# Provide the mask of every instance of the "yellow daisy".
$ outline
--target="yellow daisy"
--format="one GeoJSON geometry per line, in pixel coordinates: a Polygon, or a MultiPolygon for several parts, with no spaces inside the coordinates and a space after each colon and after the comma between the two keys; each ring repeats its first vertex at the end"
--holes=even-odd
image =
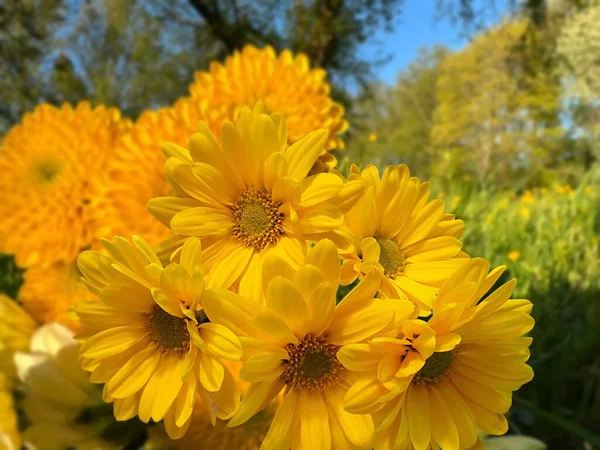
{"type": "Polygon", "coordinates": [[[344,108],[330,98],[330,85],[325,81],[327,74],[325,70],[319,68],[311,69],[308,58],[303,54],[294,55],[288,50],[284,50],[278,57],[272,47],[267,46],[261,50],[249,44],[241,51],[237,51],[222,64],[213,61],[208,72],[196,72],[195,81],[190,87],[191,97],[202,101],[208,111],[207,122],[211,130],[218,136],[222,124],[226,121],[236,121],[245,105],[252,108],[259,102],[263,102],[268,112],[277,112],[283,114],[288,127],[288,143],[293,144],[316,129],[325,128],[328,132],[327,142],[320,155],[319,163],[314,169],[321,170],[335,166],[335,159],[329,151],[343,148],[344,144],[339,135],[347,129],[348,123],[343,118],[344,108]]]}
{"type": "Polygon", "coordinates": [[[374,427],[369,414],[350,414],[343,408],[343,398],[350,385],[351,373],[343,368],[336,356],[339,346],[366,341],[389,330],[414,313],[415,306],[407,300],[392,301],[374,298],[380,281],[380,272],[373,270],[336,307],[336,294],[340,277],[339,259],[335,245],[330,240],[322,240],[308,252],[306,264],[296,270],[283,258],[273,255],[265,260],[263,279],[266,294],[264,305],[235,293],[223,290],[207,290],[204,303],[207,313],[213,320],[226,326],[240,336],[244,350],[244,364],[240,371],[240,378],[252,383],[228,426],[238,426],[249,420],[282,391],[283,396],[261,448],[270,450],[310,448],[321,449],[371,448],[374,437],[374,427]]]}
{"type": "Polygon", "coordinates": [[[79,336],[83,342],[80,353],[84,369],[92,372],[90,380],[95,383],[105,383],[103,395],[106,402],[114,402],[114,415],[119,420],[126,420],[136,415],[144,422],[163,420],[170,438],[176,439],[184,435],[190,423],[194,397],[199,394],[209,406],[213,418],[227,418],[238,407],[239,399],[236,385],[229,371],[222,364],[221,359],[239,360],[243,354],[238,338],[225,327],[211,322],[202,309],[201,297],[204,287],[204,273],[202,268],[200,243],[199,239],[188,239],[181,251],[180,264],[173,263],[164,268],[152,249],[143,239],[134,237],[134,246],[122,238],[115,238],[114,243],[102,241],[110,256],[91,251],[83,252],[79,258],[80,269],[91,291],[99,296],[101,300],[76,303],[75,308],[83,327],[79,336]]]}
{"type": "Polygon", "coordinates": [[[25,350],[29,348],[31,337],[37,326],[36,322],[13,300],[0,293],[0,372],[9,376],[8,381],[14,378],[16,374],[12,358],[15,351],[25,350]]]}
{"type": "Polygon", "coordinates": [[[82,102],[75,107],[65,104],[60,109],[47,104],[40,105],[31,113],[25,114],[21,123],[12,128],[4,138],[0,148],[0,240],[3,252],[15,254],[18,265],[26,267],[36,264],[50,265],[58,261],[71,262],[83,248],[89,246],[106,231],[100,226],[105,207],[106,168],[117,139],[129,125],[128,121],[120,120],[120,111],[101,106],[92,109],[88,102],[82,102]]]}
{"type": "Polygon", "coordinates": [[[465,255],[461,251],[462,244],[458,239],[463,234],[464,225],[461,220],[456,220],[453,215],[444,214],[444,202],[439,199],[429,201],[429,183],[422,183],[416,178],[411,176],[406,165],[388,166],[381,178],[376,167],[371,164],[361,171],[353,165],[348,180],[353,181],[362,180],[366,186],[363,196],[345,215],[347,225],[353,238],[355,252],[343,255],[342,284],[349,284],[375,266],[383,271],[381,290],[388,297],[401,297],[405,295],[419,307],[422,314],[427,314],[430,310],[437,291],[448,276],[457,269],[465,255]]]}
{"type": "Polygon", "coordinates": [[[44,323],[57,322],[67,326],[75,331],[79,329],[79,324],[70,316],[69,311],[74,302],[91,300],[97,298],[87,288],[81,280],[81,275],[75,261],[69,264],[63,263],[57,263],[50,267],[34,266],[28,269],[24,275],[24,282],[18,294],[25,310],[31,314],[37,321],[44,323]]]}
{"type": "Polygon", "coordinates": [[[110,180],[107,195],[110,201],[110,207],[105,219],[112,235],[140,235],[152,245],[156,245],[173,234],[171,231],[151,216],[145,206],[151,198],[176,194],[165,177],[165,157],[160,150],[160,145],[164,142],[170,142],[183,146],[187,145],[189,137],[195,130],[198,122],[204,118],[199,101],[179,101],[172,107],[167,107],[154,111],[144,111],[128,133],[117,142],[117,149],[108,169],[110,180]]]}
{"type": "Polygon", "coordinates": [[[280,114],[267,115],[245,108],[237,125],[227,122],[222,126],[220,146],[204,122],[199,123],[198,131],[190,138],[189,151],[173,144],[164,144],[163,149],[169,157],[166,163],[166,174],[178,196],[156,198],[147,203],[150,212],[175,232],[185,236],[198,236],[203,240],[204,260],[211,273],[207,286],[227,287],[239,282],[239,292],[252,298],[260,294],[262,263],[265,256],[271,253],[279,254],[296,267],[303,262],[307,242],[327,238],[335,239],[340,251],[351,251],[351,244],[338,231],[344,220],[342,211],[360,194],[363,184],[360,180],[346,183],[334,174],[307,175],[324,147],[327,137],[326,130],[315,131],[291,146],[287,146],[285,122],[280,114]]]}
{"type": "Polygon", "coordinates": [[[374,412],[381,429],[374,448],[384,450],[426,450],[440,447],[446,450],[471,448],[477,442],[477,428],[488,434],[500,435],[507,431],[507,424],[504,414],[510,409],[512,392],[531,380],[533,373],[527,363],[531,338],[522,336],[532,329],[534,322],[530,315],[531,305],[530,301],[509,299],[516,283],[514,279],[484,297],[503,272],[504,266],[489,272],[489,263],[479,258],[466,261],[443,285],[433,305],[433,313],[428,322],[418,320],[405,322],[397,331],[395,338],[374,339],[367,343],[344,346],[337,355],[346,369],[356,372],[357,380],[345,396],[345,406],[348,411],[358,413],[374,412]]]}
{"type": "Polygon", "coordinates": [[[11,383],[6,375],[0,372],[0,449],[5,450],[17,450],[21,448],[21,440],[18,429],[18,420],[11,390],[11,383]]]}

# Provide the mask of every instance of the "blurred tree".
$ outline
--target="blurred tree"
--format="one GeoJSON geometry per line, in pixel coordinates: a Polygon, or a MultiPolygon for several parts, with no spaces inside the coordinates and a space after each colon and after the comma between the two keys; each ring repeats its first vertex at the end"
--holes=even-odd
{"type": "Polygon", "coordinates": [[[589,145],[584,147],[583,158],[584,165],[589,168],[594,161],[600,159],[600,146],[598,140],[600,133],[600,29],[598,25],[600,21],[600,4],[583,10],[575,14],[566,21],[560,32],[557,49],[560,60],[559,69],[564,78],[564,84],[566,88],[565,95],[568,104],[571,108],[573,120],[578,136],[586,140],[589,145]]]}
{"type": "MultiPolygon", "coordinates": [[[[287,48],[307,53],[313,64],[328,69],[336,83],[354,83],[364,87],[373,78],[373,66],[386,58],[358,52],[359,46],[383,27],[390,28],[402,0],[347,0],[307,1],[297,0],[256,2],[247,0],[156,0],[149,2],[142,0],[5,0],[0,6],[0,62],[9,69],[0,71],[0,96],[4,99],[0,108],[0,133],[19,119],[23,113],[41,101],[56,103],[64,101],[76,102],[83,98],[121,108],[127,115],[136,116],[141,110],[171,103],[178,97],[186,94],[194,70],[205,69],[211,60],[220,59],[248,43],[273,46],[278,49],[287,48]]],[[[344,90],[336,89],[336,95],[348,101],[350,97],[344,90]]]]}
{"type": "Polygon", "coordinates": [[[355,82],[363,88],[373,79],[373,67],[386,60],[385,55],[364,54],[358,51],[361,45],[383,28],[391,30],[395,16],[399,13],[402,0],[308,0],[267,0],[259,2],[248,0],[188,0],[202,18],[213,37],[222,44],[222,52],[229,53],[247,43],[252,43],[260,46],[271,45],[278,49],[288,48],[306,53],[314,65],[327,69],[338,84],[347,81],[355,82]]]}
{"type": "Polygon", "coordinates": [[[3,0],[0,4],[0,99],[0,133],[19,119],[24,110],[30,109],[37,103],[41,93],[41,86],[38,80],[41,61],[48,50],[47,39],[54,31],[55,27],[63,18],[64,10],[61,0],[50,0],[39,2],[32,0],[3,0]]]}
{"type": "Polygon", "coordinates": [[[437,107],[436,88],[440,65],[448,53],[445,47],[422,48],[417,58],[408,68],[400,73],[395,84],[391,86],[381,86],[375,89],[375,95],[358,101],[355,106],[355,114],[360,118],[354,125],[357,134],[351,138],[347,155],[363,163],[375,159],[381,164],[390,164],[407,163],[414,174],[428,179],[433,160],[437,158],[430,145],[430,134],[434,119],[434,113],[437,107]]]}
{"type": "Polygon", "coordinates": [[[522,50],[522,38],[527,29],[527,21],[506,22],[478,36],[465,49],[446,58],[442,64],[437,86],[438,107],[435,114],[435,123],[431,135],[433,147],[451,156],[451,160],[459,160],[464,170],[477,178],[481,186],[502,185],[504,181],[514,181],[515,175],[530,176],[551,164],[560,148],[562,130],[559,119],[560,104],[558,84],[553,76],[538,68],[531,70],[537,62],[529,61],[527,67],[523,65],[522,50]]]}

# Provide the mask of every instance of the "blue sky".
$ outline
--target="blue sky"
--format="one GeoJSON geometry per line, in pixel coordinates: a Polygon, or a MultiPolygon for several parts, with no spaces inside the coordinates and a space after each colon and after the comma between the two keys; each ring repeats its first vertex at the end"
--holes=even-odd
{"type": "MultiPolygon", "coordinates": [[[[460,25],[454,25],[448,20],[435,21],[437,0],[406,0],[402,6],[402,13],[396,21],[393,33],[380,32],[361,50],[366,53],[392,55],[392,59],[377,70],[377,78],[390,84],[394,82],[399,71],[407,67],[410,62],[416,58],[420,47],[442,44],[452,49],[460,49],[469,41],[465,38],[460,36],[460,25]]],[[[493,16],[495,20],[508,13],[510,0],[495,0],[497,12],[493,16]]],[[[475,0],[475,9],[489,2],[488,0],[475,0]]]]}

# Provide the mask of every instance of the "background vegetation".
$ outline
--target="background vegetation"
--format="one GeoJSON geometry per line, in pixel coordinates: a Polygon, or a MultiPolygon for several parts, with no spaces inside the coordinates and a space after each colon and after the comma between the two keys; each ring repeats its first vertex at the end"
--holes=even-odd
{"type": "MultiPolygon", "coordinates": [[[[454,20],[457,32],[468,35],[470,44],[455,52],[443,47],[425,48],[391,86],[377,82],[374,73],[387,55],[368,55],[358,50],[381,27],[393,27],[402,11],[401,0],[250,1],[238,0],[153,0],[4,0],[0,7],[0,136],[38,102],[75,102],[85,98],[120,108],[134,119],[142,109],[169,104],[186,91],[194,70],[205,69],[211,59],[221,59],[247,42],[306,52],[314,64],[328,69],[336,97],[346,104],[351,125],[341,165],[374,163],[381,167],[406,161],[415,175],[432,181],[434,193],[447,200],[448,208],[466,221],[465,250],[491,260],[493,265],[508,264],[507,276],[519,278],[517,295],[533,300],[536,322],[531,362],[537,376],[516,395],[510,419],[511,433],[532,435],[546,442],[551,449],[600,448],[600,276],[599,257],[600,204],[600,26],[600,4],[591,0],[513,0],[510,17],[497,17],[493,1],[438,0],[439,18],[454,20]]],[[[9,256],[0,256],[0,290],[16,296],[23,275],[9,256]]]]}

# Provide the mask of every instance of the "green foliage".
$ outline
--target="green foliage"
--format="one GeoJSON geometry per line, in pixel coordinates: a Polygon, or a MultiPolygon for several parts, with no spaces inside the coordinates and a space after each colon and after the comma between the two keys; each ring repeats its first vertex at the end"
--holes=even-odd
{"type": "Polygon", "coordinates": [[[374,95],[359,100],[355,106],[358,118],[353,125],[358,132],[351,139],[346,155],[358,164],[374,163],[381,164],[396,164],[400,162],[407,163],[414,173],[425,178],[429,177],[432,163],[436,156],[431,147],[429,138],[434,118],[434,112],[437,108],[436,87],[440,65],[449,52],[444,47],[435,47],[431,49],[421,49],[419,56],[405,71],[401,72],[393,86],[380,86],[374,89],[374,95]]]}
{"type": "MultiPolygon", "coordinates": [[[[555,80],[539,70],[532,72],[524,70],[519,47],[527,27],[526,21],[506,22],[475,38],[473,42],[463,50],[447,57],[442,64],[437,84],[438,107],[435,113],[435,123],[431,132],[432,145],[440,153],[449,153],[461,163],[462,171],[477,178],[481,186],[502,184],[502,180],[512,179],[526,172],[530,176],[550,165],[554,153],[561,149],[558,145],[563,132],[558,119],[560,103],[558,86],[555,80]]],[[[437,172],[448,171],[442,166],[437,172]]]]}
{"type": "Polygon", "coordinates": [[[14,299],[16,298],[20,287],[23,281],[23,270],[17,267],[15,263],[13,255],[1,254],[0,252],[0,292],[14,299]]]}

